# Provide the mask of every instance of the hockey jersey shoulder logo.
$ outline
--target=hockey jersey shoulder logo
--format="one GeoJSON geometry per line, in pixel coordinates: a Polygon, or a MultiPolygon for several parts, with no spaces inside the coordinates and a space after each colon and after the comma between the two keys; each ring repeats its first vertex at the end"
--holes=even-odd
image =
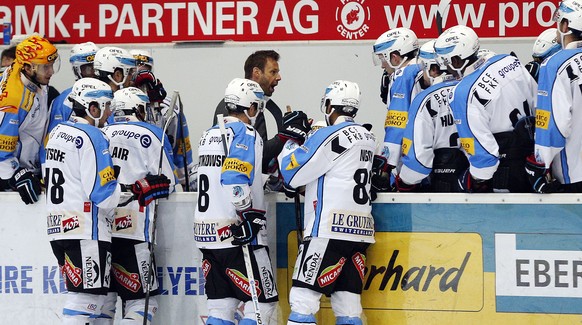
{"type": "Polygon", "coordinates": [[[289,158],[290,162],[289,163],[286,167],[285,169],[287,170],[291,170],[299,167],[300,165],[297,161],[295,155],[295,153],[292,153],[289,158]]]}

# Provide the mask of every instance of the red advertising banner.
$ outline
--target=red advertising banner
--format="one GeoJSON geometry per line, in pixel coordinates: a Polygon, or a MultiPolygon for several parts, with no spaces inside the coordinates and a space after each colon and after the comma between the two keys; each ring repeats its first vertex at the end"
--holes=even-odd
{"type": "MultiPolygon", "coordinates": [[[[439,0],[422,0],[418,1],[400,0],[331,0],[319,1],[309,0],[185,1],[166,1],[158,0],[144,1],[126,0],[80,1],[62,0],[57,2],[36,0],[3,0],[0,6],[0,20],[12,23],[12,34],[28,34],[37,32],[56,42],[77,43],[90,40],[99,43],[143,43],[196,41],[308,41],[329,40],[333,41],[374,40],[386,30],[397,27],[408,27],[415,31],[420,39],[437,37],[436,15],[439,10],[439,0]]],[[[479,37],[535,37],[545,29],[556,25],[551,20],[552,14],[557,5],[556,1],[516,1],[446,0],[440,2],[444,28],[460,24],[467,25],[475,29],[479,37]]]]}

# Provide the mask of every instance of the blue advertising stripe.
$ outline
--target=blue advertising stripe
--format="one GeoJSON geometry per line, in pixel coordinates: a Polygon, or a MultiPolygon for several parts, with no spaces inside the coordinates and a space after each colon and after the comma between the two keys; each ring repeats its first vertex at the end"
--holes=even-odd
{"type": "MultiPolygon", "coordinates": [[[[376,231],[383,232],[432,232],[455,233],[479,233],[483,240],[483,263],[485,272],[495,272],[495,233],[533,234],[517,246],[539,249],[581,250],[578,243],[573,241],[575,234],[582,235],[582,205],[572,204],[475,204],[403,203],[378,203],[373,205],[372,213],[375,220],[376,231]],[[542,235],[536,238],[535,234],[542,235]]],[[[286,239],[289,232],[295,229],[294,207],[292,203],[277,203],[277,233],[279,237],[277,241],[277,268],[286,268],[287,254],[286,239]]]]}
{"type": "Polygon", "coordinates": [[[568,314],[582,314],[582,298],[547,297],[497,296],[496,299],[496,307],[497,312],[535,313],[545,313],[568,314]]]}
{"type": "Polygon", "coordinates": [[[518,233],[516,236],[516,250],[544,250],[567,251],[582,251],[582,242],[580,239],[580,234],[522,234],[518,233]]]}

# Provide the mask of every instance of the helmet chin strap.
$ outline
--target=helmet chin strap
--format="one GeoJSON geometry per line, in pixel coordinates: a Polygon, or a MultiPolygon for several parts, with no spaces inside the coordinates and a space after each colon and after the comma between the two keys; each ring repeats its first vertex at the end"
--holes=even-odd
{"type": "Polygon", "coordinates": [[[565,49],[566,47],[566,45],[564,41],[566,36],[572,34],[572,30],[570,29],[565,33],[560,30],[559,25],[557,29],[560,36],[560,42],[562,49],[565,49]]]}
{"type": "Polygon", "coordinates": [[[243,112],[247,117],[250,121],[250,125],[253,126],[255,125],[255,122],[258,114],[258,110],[254,117],[249,116],[248,111],[249,110],[244,110],[243,112]]]}
{"type": "Polygon", "coordinates": [[[123,84],[125,81],[125,74],[123,80],[121,82],[117,82],[113,79],[111,74],[107,75],[108,79],[121,89],[123,88],[123,84]]]}

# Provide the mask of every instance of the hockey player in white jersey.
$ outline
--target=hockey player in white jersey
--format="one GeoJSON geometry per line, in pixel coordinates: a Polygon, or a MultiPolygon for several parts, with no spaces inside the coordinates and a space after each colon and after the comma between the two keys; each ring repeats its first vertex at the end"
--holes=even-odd
{"type": "Polygon", "coordinates": [[[321,295],[331,296],[332,308],[336,317],[336,324],[362,324],[361,316],[362,308],[360,299],[365,271],[365,255],[367,247],[374,242],[374,220],[371,213],[370,180],[375,146],[375,136],[363,126],[355,122],[354,118],[360,106],[360,90],[356,83],[338,79],[328,86],[322,99],[321,109],[329,126],[320,129],[310,135],[302,146],[289,139],[280,157],[280,166],[285,182],[295,188],[305,185],[304,222],[303,226],[304,242],[300,246],[293,274],[293,284],[288,298],[292,309],[287,324],[315,324],[315,315],[319,309],[321,295]]]}
{"type": "Polygon", "coordinates": [[[516,57],[506,54],[496,55],[489,58],[478,56],[479,40],[475,32],[469,27],[458,25],[448,29],[436,39],[435,48],[438,58],[444,62],[451,73],[460,81],[449,95],[449,103],[456,121],[461,145],[468,156],[470,166],[459,180],[462,190],[468,192],[531,192],[524,168],[526,156],[533,150],[533,137],[523,135],[532,129],[532,112],[534,108],[536,84],[532,77],[516,57]]]}
{"type": "MultiPolygon", "coordinates": [[[[96,325],[113,324],[117,296],[121,297],[124,306],[121,324],[143,324],[147,284],[152,244],[154,218],[160,217],[154,215],[154,201],[144,208],[134,201],[127,205],[116,209],[113,222],[112,245],[112,276],[111,289],[106,299],[101,317],[95,321],[96,325]]],[[[169,189],[171,194],[176,183],[171,147],[166,136],[162,145],[162,129],[145,121],[146,113],[149,108],[149,100],[146,94],[133,86],[115,91],[112,106],[113,124],[109,124],[102,129],[111,142],[109,147],[117,179],[121,184],[130,184],[149,175],[157,175],[161,157],[162,175],[169,175],[170,182],[169,189]]],[[[155,297],[158,293],[157,277],[153,276],[147,314],[148,324],[153,318],[158,307],[155,297]]]]}
{"type": "Polygon", "coordinates": [[[402,27],[387,31],[378,38],[374,46],[374,52],[382,62],[382,67],[389,71],[394,71],[391,76],[392,80],[389,88],[388,99],[388,108],[385,123],[385,134],[381,157],[385,157],[389,169],[399,168],[400,162],[402,137],[408,118],[410,104],[415,95],[422,90],[422,71],[416,62],[416,58],[419,47],[417,36],[412,30],[402,27]]]}
{"type": "Polygon", "coordinates": [[[452,75],[446,73],[446,67],[437,62],[434,47],[435,40],[431,40],[421,46],[417,60],[423,69],[424,83],[433,85],[419,93],[412,101],[410,109],[409,120],[404,133],[402,149],[403,153],[401,170],[396,180],[396,187],[400,192],[419,191],[444,192],[456,192],[460,190],[458,183],[459,174],[464,172],[468,166],[468,160],[460,149],[459,138],[451,109],[448,104],[448,95],[458,82],[452,75]],[[429,176],[430,185],[426,187],[420,184],[429,176]]]}
{"type": "MultiPolygon", "coordinates": [[[[77,44],[71,48],[69,61],[71,64],[76,80],[87,77],[95,77],[95,71],[93,67],[93,63],[96,52],[100,49],[92,42],[87,42],[83,43],[77,44]]],[[[72,114],[72,102],[68,100],[68,96],[72,89],[72,87],[70,87],[61,92],[61,94],[54,99],[51,104],[49,120],[47,130],[47,135],[59,122],[67,121],[72,114]]]]}
{"type": "Polygon", "coordinates": [[[147,176],[131,184],[122,186],[115,178],[107,137],[96,127],[102,127],[110,113],[110,103],[114,96],[109,85],[93,78],[82,78],[75,83],[70,94],[75,115],[69,121],[59,124],[50,133],[43,158],[43,174],[46,186],[47,230],[53,252],[64,275],[68,292],[63,311],[63,324],[70,325],[92,324],[93,320],[100,314],[110,283],[111,251],[111,233],[114,222],[114,208],[120,203],[125,204],[133,199],[137,199],[141,206],[147,206],[152,200],[168,196],[169,180],[164,176],[147,176]]]}
{"type": "Polygon", "coordinates": [[[194,219],[194,238],[203,255],[202,268],[206,280],[205,289],[209,314],[206,325],[234,325],[235,311],[240,301],[244,302],[244,319],[238,323],[247,325],[256,324],[256,317],[251,297],[250,287],[241,246],[248,244],[254,277],[256,281],[260,313],[263,321],[270,319],[278,300],[278,294],[267,247],[266,220],[262,176],[263,140],[253,127],[254,121],[264,105],[264,94],[259,84],[251,80],[236,78],[230,82],[225,92],[225,104],[229,114],[224,118],[228,150],[225,153],[221,130],[217,125],[204,132],[199,142],[198,193],[198,202],[194,219]]]}
{"type": "MultiPolygon", "coordinates": [[[[192,159],[192,151],[187,120],[183,112],[181,99],[175,101],[173,109],[174,113],[174,117],[168,126],[166,132],[173,150],[173,157],[176,168],[179,181],[185,191],[196,191],[196,182],[197,178],[196,173],[197,166],[192,159]]],[[[154,109],[152,119],[156,121],[156,125],[163,127],[165,120],[166,112],[170,107],[172,100],[172,96],[168,96],[161,81],[157,79],[153,72],[154,68],[154,59],[150,51],[142,49],[135,49],[130,51],[136,61],[137,69],[133,79],[134,86],[141,89],[148,94],[151,104],[154,109]]]]}
{"type": "Polygon", "coordinates": [[[554,15],[554,19],[558,25],[558,41],[563,49],[547,59],[541,65],[539,78],[536,114],[535,155],[528,157],[526,167],[531,184],[536,192],[543,193],[556,192],[560,191],[578,193],[582,192],[582,127],[580,127],[582,116],[579,108],[582,104],[582,81],[580,77],[582,69],[582,2],[578,0],[568,0],[560,3],[554,15]]]}

